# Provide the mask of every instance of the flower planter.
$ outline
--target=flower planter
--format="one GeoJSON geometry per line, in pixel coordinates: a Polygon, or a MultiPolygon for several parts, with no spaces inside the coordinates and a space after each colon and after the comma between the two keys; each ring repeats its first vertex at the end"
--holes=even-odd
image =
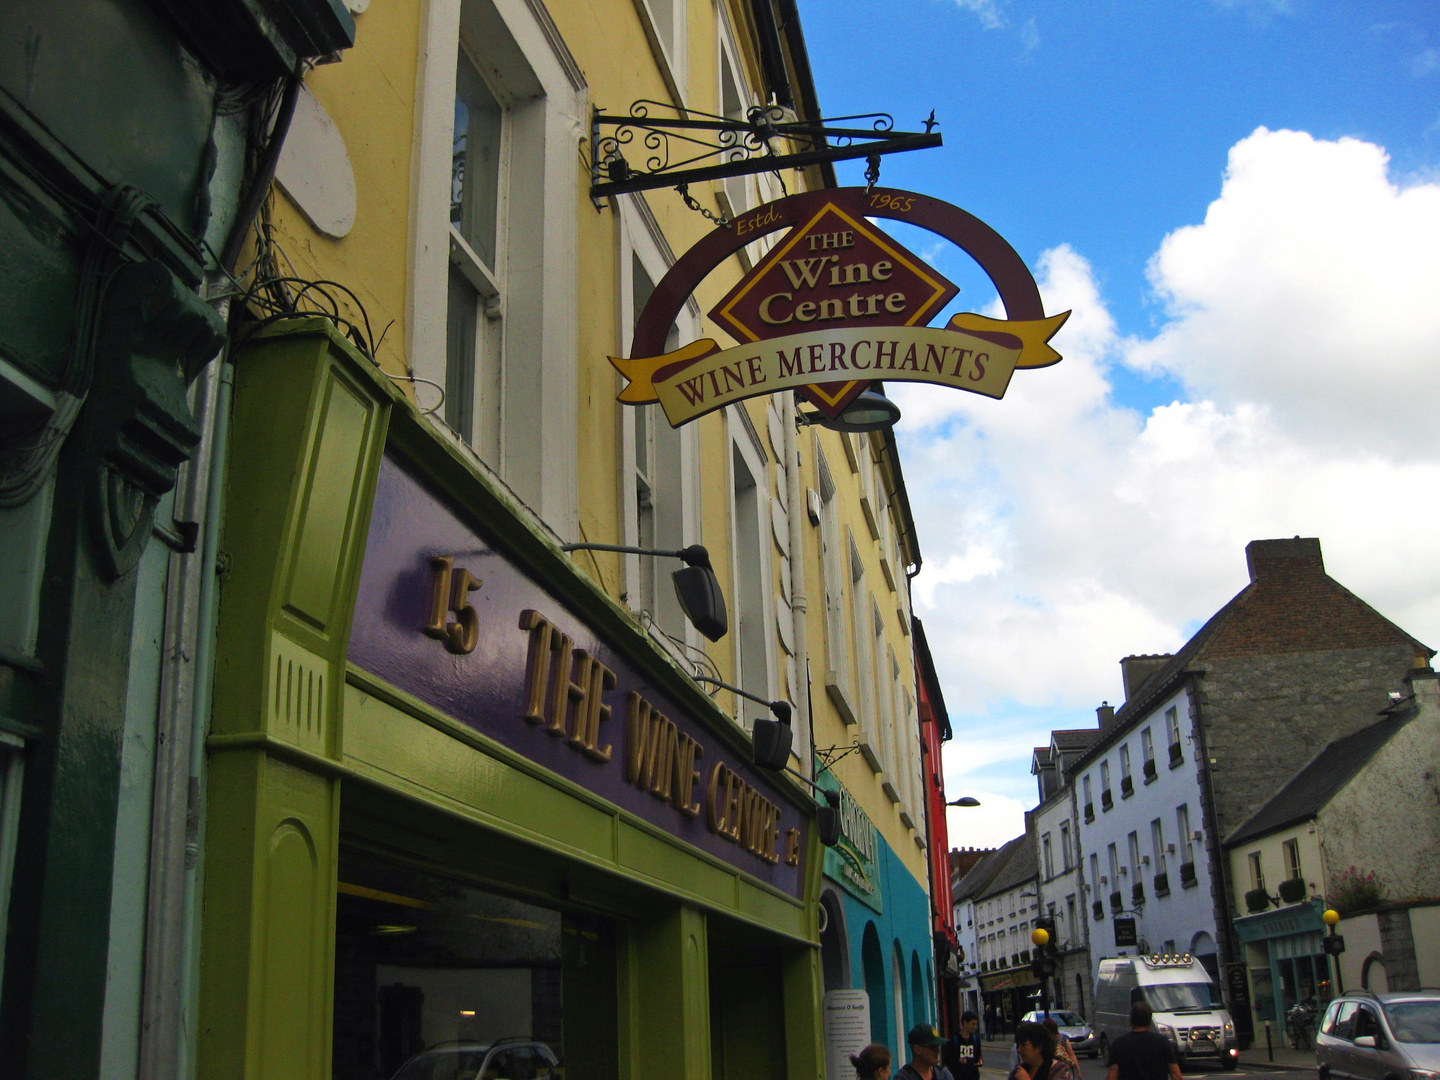
{"type": "Polygon", "coordinates": [[[1305,899],[1306,893],[1306,884],[1303,878],[1292,878],[1279,883],[1277,892],[1284,903],[1297,903],[1305,899]]]}
{"type": "Polygon", "coordinates": [[[1264,888],[1258,888],[1247,891],[1244,897],[1248,913],[1256,913],[1264,911],[1270,906],[1270,896],[1264,888]]]}
{"type": "Polygon", "coordinates": [[[1163,872],[1156,875],[1153,880],[1153,885],[1156,896],[1159,897],[1167,896],[1170,891],[1168,879],[1168,873],[1163,872]]]}

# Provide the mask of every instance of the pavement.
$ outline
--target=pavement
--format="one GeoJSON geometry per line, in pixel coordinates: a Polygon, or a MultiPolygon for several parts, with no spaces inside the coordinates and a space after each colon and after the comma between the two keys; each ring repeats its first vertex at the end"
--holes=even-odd
{"type": "MultiPolygon", "coordinates": [[[[1254,1070],[1288,1072],[1316,1072],[1317,1064],[1314,1050],[1293,1050],[1285,1046],[1274,1046],[1268,1054],[1263,1041],[1258,1045],[1241,1051],[1237,1070],[1243,1072],[1254,1070]]],[[[1012,1043],[1008,1039],[1001,1041],[983,1040],[983,1045],[988,1066],[985,1072],[996,1071],[1003,1075],[1012,1043]]],[[[1193,1070],[1197,1074],[1201,1072],[1214,1073],[1224,1076],[1224,1071],[1207,1064],[1193,1070]]],[[[1089,1060],[1082,1058],[1082,1072],[1090,1073],[1089,1060]]],[[[1103,1071],[1104,1062],[1099,1060],[1098,1064],[1103,1071]]]]}

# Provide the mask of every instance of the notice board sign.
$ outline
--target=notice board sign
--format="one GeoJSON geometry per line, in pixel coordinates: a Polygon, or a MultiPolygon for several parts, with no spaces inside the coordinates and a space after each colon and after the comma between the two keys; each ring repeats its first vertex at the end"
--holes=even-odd
{"type": "Polygon", "coordinates": [[[1118,917],[1113,920],[1114,938],[1116,947],[1136,946],[1138,942],[1136,926],[1136,920],[1132,917],[1118,917]]]}
{"type": "Polygon", "coordinates": [[[853,1080],[856,1073],[849,1056],[858,1053],[871,1042],[869,994],[863,988],[827,991],[823,998],[824,1036],[826,1051],[826,1080],[853,1080]]]}

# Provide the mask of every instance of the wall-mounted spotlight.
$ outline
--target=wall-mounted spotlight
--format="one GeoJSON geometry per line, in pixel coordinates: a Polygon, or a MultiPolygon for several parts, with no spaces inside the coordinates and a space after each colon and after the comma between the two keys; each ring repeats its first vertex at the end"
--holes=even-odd
{"type": "Polygon", "coordinates": [[[724,596],[713,570],[707,548],[697,544],[678,550],[641,548],[632,546],[591,543],[562,544],[562,551],[593,550],[631,554],[678,558],[687,565],[671,573],[677,599],[685,616],[698,631],[711,641],[717,641],[727,634],[728,620],[724,596]]]}
{"type": "Polygon", "coordinates": [[[788,764],[793,740],[791,722],[793,710],[789,702],[781,700],[771,701],[710,676],[696,675],[693,681],[720,687],[746,699],[767,706],[774,719],[755,719],[752,724],[752,761],[759,767],[775,771],[784,770],[788,764]]]}
{"type": "Polygon", "coordinates": [[[871,389],[861,393],[846,406],[838,417],[832,418],[818,412],[804,414],[807,422],[843,432],[862,433],[887,428],[896,423],[901,415],[899,407],[877,390],[871,389]]]}
{"type": "Polygon", "coordinates": [[[808,786],[824,800],[817,799],[816,824],[820,840],[826,847],[838,843],[841,837],[840,793],[823,789],[788,765],[793,739],[791,704],[782,700],[770,701],[713,677],[698,675],[693,677],[696,682],[718,686],[747,699],[767,706],[775,719],[755,719],[752,724],[752,761],[757,767],[777,772],[784,771],[808,786]]]}

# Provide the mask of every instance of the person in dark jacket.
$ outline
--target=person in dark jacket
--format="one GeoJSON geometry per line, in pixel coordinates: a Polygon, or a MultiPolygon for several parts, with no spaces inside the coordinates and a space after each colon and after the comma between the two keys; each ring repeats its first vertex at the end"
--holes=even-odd
{"type": "Polygon", "coordinates": [[[1133,1005],[1130,1012],[1131,1031],[1115,1040],[1110,1047],[1106,1080],[1181,1080],[1181,1071],[1169,1040],[1152,1029],[1152,1009],[1148,1003],[1141,1001],[1133,1005]]]}
{"type": "Polygon", "coordinates": [[[973,1011],[967,1011],[962,1014],[957,1034],[947,1041],[942,1050],[942,1062],[956,1080],[979,1080],[979,1068],[984,1065],[982,1044],[977,1032],[979,1018],[973,1011]]]}
{"type": "Polygon", "coordinates": [[[942,1046],[946,1042],[933,1025],[922,1024],[914,1026],[907,1035],[911,1058],[895,1075],[895,1080],[954,1080],[949,1070],[940,1063],[942,1046]]]}

